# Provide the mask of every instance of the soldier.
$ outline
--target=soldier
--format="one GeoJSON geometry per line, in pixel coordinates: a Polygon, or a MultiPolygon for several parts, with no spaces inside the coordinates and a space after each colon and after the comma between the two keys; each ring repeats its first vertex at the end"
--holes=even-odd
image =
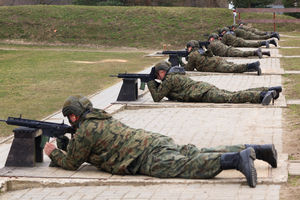
{"type": "Polygon", "coordinates": [[[160,134],[147,131],[140,129],[133,129],[113,118],[109,114],[102,110],[93,108],[92,103],[86,98],[80,95],[76,95],[68,97],[64,104],[62,111],[64,116],[67,116],[70,123],[76,130],[74,137],[70,141],[66,140],[67,148],[63,150],[56,148],[54,144],[50,143],[46,143],[44,150],[51,160],[57,167],[61,167],[68,170],[75,170],[79,168],[83,162],[87,162],[108,173],[123,175],[128,174],[132,175],[139,174],[162,178],[173,178],[206,179],[213,178],[223,170],[230,169],[238,169],[245,177],[250,187],[255,187],[257,182],[256,170],[253,162],[255,158],[260,159],[268,163],[275,168],[277,167],[277,153],[273,144],[259,145],[246,145],[220,146],[216,148],[205,148],[199,149],[194,145],[190,144],[184,145],[179,145],[175,144],[172,138],[160,134]]]}
{"type": "Polygon", "coordinates": [[[257,56],[262,59],[262,55],[266,55],[270,56],[270,52],[269,51],[265,52],[262,52],[260,48],[258,50],[252,51],[243,51],[230,46],[228,46],[222,43],[219,39],[219,38],[218,34],[214,33],[211,33],[208,38],[209,44],[207,48],[207,50],[210,50],[214,55],[224,57],[242,57],[257,56]]]}
{"type": "Polygon", "coordinates": [[[218,56],[213,56],[212,52],[208,50],[208,51],[205,52],[199,51],[199,42],[195,40],[192,40],[187,43],[187,48],[188,52],[190,52],[188,56],[188,63],[186,64],[182,63],[181,65],[183,66],[186,71],[192,71],[196,68],[197,71],[208,72],[234,73],[240,73],[256,71],[259,76],[261,73],[260,63],[258,61],[256,62],[245,64],[234,64],[236,63],[226,61],[225,59],[218,56]]]}
{"type": "Polygon", "coordinates": [[[247,24],[243,22],[240,22],[238,27],[241,29],[245,30],[249,32],[251,32],[257,35],[261,35],[261,36],[273,34],[278,34],[279,38],[280,38],[279,34],[276,32],[267,32],[261,31],[253,27],[249,26],[247,26],[247,24]]]}
{"type": "Polygon", "coordinates": [[[268,87],[254,88],[246,90],[233,92],[220,89],[208,83],[200,81],[198,82],[191,79],[187,76],[183,74],[173,73],[168,73],[171,65],[167,62],[162,62],[155,65],[155,71],[157,79],[161,80],[161,84],[157,84],[154,80],[149,81],[147,84],[152,97],[155,102],[158,102],[165,97],[172,101],[189,102],[198,102],[221,103],[245,103],[247,102],[265,105],[269,105],[271,101],[278,98],[279,94],[282,90],[281,86],[266,88],[268,87]]]}
{"type": "Polygon", "coordinates": [[[240,37],[247,40],[262,40],[272,38],[278,38],[276,39],[280,40],[280,38],[278,34],[274,33],[270,35],[266,35],[262,36],[254,34],[255,33],[248,32],[242,29],[238,28],[234,25],[230,27],[232,28],[231,29],[235,34],[235,36],[240,37]]]}
{"type": "Polygon", "coordinates": [[[275,40],[274,39],[270,40],[262,41],[247,41],[242,38],[238,37],[235,36],[234,33],[229,30],[229,28],[225,27],[224,28],[220,30],[220,38],[221,42],[229,46],[238,47],[257,47],[266,46],[266,48],[269,48],[269,44],[272,44],[277,47],[277,44],[275,40]]]}

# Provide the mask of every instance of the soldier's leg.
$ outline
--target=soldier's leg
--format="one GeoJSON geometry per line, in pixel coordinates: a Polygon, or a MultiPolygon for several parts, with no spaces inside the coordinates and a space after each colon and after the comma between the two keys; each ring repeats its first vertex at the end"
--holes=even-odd
{"type": "Polygon", "coordinates": [[[215,72],[228,73],[242,73],[247,72],[247,64],[236,64],[232,62],[229,62],[223,59],[223,60],[214,66],[214,70],[215,72]]]}
{"type": "Polygon", "coordinates": [[[202,100],[203,102],[220,103],[244,103],[248,102],[253,103],[261,103],[262,101],[261,91],[257,91],[253,90],[253,91],[246,90],[234,92],[229,91],[220,89],[216,87],[213,87],[207,92],[203,95],[202,100]]]}
{"type": "Polygon", "coordinates": [[[226,53],[226,56],[231,57],[246,57],[253,56],[255,55],[254,51],[244,51],[234,48],[229,48],[226,53]]]}
{"type": "Polygon", "coordinates": [[[265,40],[270,38],[270,36],[268,35],[260,36],[255,34],[251,34],[250,38],[248,39],[253,40],[265,40]]]}
{"type": "Polygon", "coordinates": [[[212,178],[218,174],[223,170],[230,169],[236,169],[244,174],[250,187],[255,187],[257,178],[256,173],[254,166],[253,160],[255,159],[255,152],[253,148],[249,148],[244,150],[240,152],[232,153],[202,153],[198,150],[193,149],[191,153],[186,153],[193,156],[184,155],[180,153],[181,146],[172,144],[174,145],[168,145],[157,148],[148,155],[146,160],[142,164],[138,173],[152,176],[164,178],[178,177],[183,178],[212,178]]]}
{"type": "Polygon", "coordinates": [[[202,148],[199,150],[203,153],[214,153],[212,152],[218,153],[235,152],[239,152],[245,149],[247,147],[243,144],[238,144],[240,145],[223,145],[215,147],[206,148],[202,148]]]}
{"type": "Polygon", "coordinates": [[[182,178],[212,178],[221,172],[220,159],[221,153],[201,153],[199,149],[194,146],[187,147],[186,145],[183,147],[173,144],[169,144],[157,148],[147,155],[146,160],[142,164],[138,172],[142,174],[163,178],[181,177],[182,178]]]}

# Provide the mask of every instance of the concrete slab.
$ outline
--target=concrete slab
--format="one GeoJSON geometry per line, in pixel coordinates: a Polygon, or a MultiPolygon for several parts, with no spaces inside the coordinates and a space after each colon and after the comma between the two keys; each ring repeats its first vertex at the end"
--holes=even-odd
{"type": "Polygon", "coordinates": [[[99,186],[95,187],[91,186],[81,187],[83,186],[75,186],[64,188],[37,188],[21,190],[13,192],[9,192],[4,195],[0,196],[1,199],[20,200],[18,199],[27,200],[33,199],[40,200],[47,198],[51,194],[56,199],[66,199],[70,200],[81,199],[129,199],[150,200],[175,199],[179,200],[196,199],[206,199],[210,200],[214,199],[223,200],[241,200],[245,199],[254,200],[258,199],[277,200],[279,199],[280,185],[259,185],[254,189],[242,184],[215,184],[211,185],[203,184],[196,184],[192,185],[186,184],[162,184],[158,185],[131,185],[127,186],[123,185],[107,186],[99,186]]]}
{"type": "Polygon", "coordinates": [[[289,162],[288,169],[289,175],[294,175],[299,176],[300,174],[300,160],[290,160],[289,162]]]}
{"type": "MultiPolygon", "coordinates": [[[[198,81],[202,81],[210,83],[221,89],[232,91],[244,90],[246,89],[258,87],[267,87],[281,85],[281,76],[277,75],[265,76],[247,76],[235,74],[225,75],[200,76],[191,76],[192,79],[198,81]]],[[[118,101],[113,104],[125,104],[128,106],[136,106],[167,107],[183,106],[188,107],[266,107],[259,104],[252,104],[248,103],[240,104],[226,104],[228,103],[223,104],[203,103],[186,103],[169,101],[165,97],[161,102],[155,103],[153,100],[149,91],[144,96],[140,98],[136,101],[130,101],[124,102],[118,101]]],[[[286,107],[286,101],[284,95],[280,95],[280,97],[275,101],[274,105],[266,106],[270,108],[273,107],[286,107]]]]}
{"type": "Polygon", "coordinates": [[[291,99],[287,100],[287,102],[288,105],[294,104],[292,105],[300,105],[300,99],[291,99]]]}

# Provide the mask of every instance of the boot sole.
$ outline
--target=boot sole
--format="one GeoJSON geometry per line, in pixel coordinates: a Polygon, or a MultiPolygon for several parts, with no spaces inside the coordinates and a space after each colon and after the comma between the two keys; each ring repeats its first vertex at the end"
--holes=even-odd
{"type": "Polygon", "coordinates": [[[276,95],[277,94],[276,91],[275,91],[271,92],[268,96],[267,94],[263,99],[261,103],[263,104],[261,105],[269,105],[271,101],[276,95]],[[275,92],[275,94],[273,93],[275,92]]]}
{"type": "Polygon", "coordinates": [[[250,160],[249,158],[248,166],[250,170],[250,174],[251,172],[249,179],[247,179],[247,182],[249,186],[254,188],[255,186],[256,188],[257,180],[257,174],[256,170],[254,166],[254,161],[256,158],[256,154],[254,149],[252,148],[247,148],[250,149],[245,152],[247,152],[247,156],[251,158],[250,160]]]}
{"type": "Polygon", "coordinates": [[[262,71],[261,73],[261,69],[259,65],[258,68],[257,74],[258,76],[261,75],[262,71]]]}
{"type": "Polygon", "coordinates": [[[277,157],[278,159],[277,154],[277,149],[276,151],[275,146],[276,145],[272,144],[272,154],[273,156],[269,163],[270,163],[270,164],[273,168],[277,168],[277,157]]]}

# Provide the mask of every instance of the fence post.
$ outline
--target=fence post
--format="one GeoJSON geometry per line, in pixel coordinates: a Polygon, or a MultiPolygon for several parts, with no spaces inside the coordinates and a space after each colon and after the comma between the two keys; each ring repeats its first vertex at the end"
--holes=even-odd
{"type": "Polygon", "coordinates": [[[276,32],[276,21],[275,20],[276,16],[274,11],[273,14],[273,18],[274,28],[274,32],[276,32]]]}

